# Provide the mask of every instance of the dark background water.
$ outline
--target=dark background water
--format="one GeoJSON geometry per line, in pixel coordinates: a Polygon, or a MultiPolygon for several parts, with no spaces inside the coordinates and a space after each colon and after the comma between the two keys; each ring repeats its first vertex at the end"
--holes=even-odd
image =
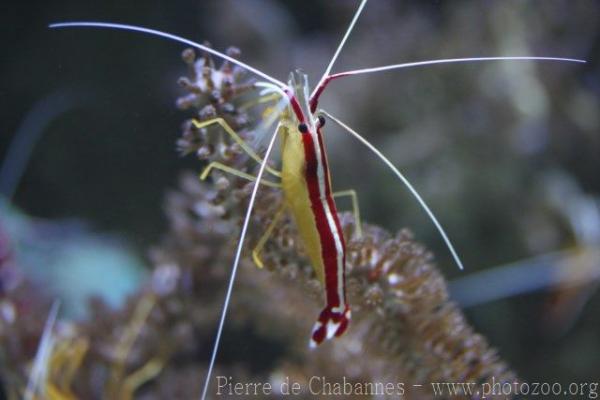
{"type": "MultiPolygon", "coordinates": [[[[509,55],[559,56],[587,59],[588,64],[530,63],[512,62],[428,67],[352,78],[334,83],[321,103],[379,146],[404,171],[438,215],[464,260],[468,273],[567,248],[599,249],[600,241],[597,201],[600,190],[599,74],[600,4],[586,0],[535,2],[507,1],[379,1],[370,2],[333,71],[436,58],[509,55]]],[[[135,33],[88,29],[48,30],[49,22],[91,20],[136,24],[171,32],[199,41],[209,40],[217,50],[233,44],[242,50],[241,59],[283,80],[292,69],[301,68],[316,82],[327,64],[355,9],[355,1],[227,1],[129,2],[4,2],[0,7],[1,62],[0,67],[0,154],[4,155],[13,135],[28,120],[27,131],[39,129],[40,135],[12,201],[30,215],[52,219],[75,218],[90,221],[96,231],[117,233],[127,238],[143,254],[145,248],[158,240],[166,226],[161,207],[166,189],[174,187],[180,170],[200,168],[192,156],[182,160],[174,150],[181,123],[189,114],[175,109],[174,100],[182,93],[175,81],[186,72],[179,55],[185,46],[135,33]]],[[[490,340],[526,380],[596,380],[600,365],[599,318],[600,297],[592,284],[578,293],[584,308],[566,307],[574,321],[544,323],[553,303],[547,290],[475,306],[467,311],[476,328],[490,340]]],[[[436,231],[404,188],[371,155],[334,127],[326,131],[334,184],[338,189],[357,188],[364,220],[395,230],[407,226],[436,253],[441,269],[449,276],[459,275],[436,231]]],[[[512,285],[508,282],[482,282],[468,290],[485,292],[487,284],[512,285]]],[[[593,257],[590,270],[599,271],[600,260],[593,257]]],[[[579,268],[565,261],[564,270],[579,268]]]]}

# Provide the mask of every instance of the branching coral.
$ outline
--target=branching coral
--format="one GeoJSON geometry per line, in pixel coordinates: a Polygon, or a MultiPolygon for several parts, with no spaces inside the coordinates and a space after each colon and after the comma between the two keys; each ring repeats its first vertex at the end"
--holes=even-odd
{"type": "MultiPolygon", "coordinates": [[[[329,393],[323,383],[349,382],[353,390],[345,398],[381,395],[382,385],[396,385],[388,397],[431,398],[430,382],[513,382],[516,378],[482,337],[473,331],[458,308],[448,298],[445,281],[433,262],[433,256],[405,229],[394,235],[376,226],[364,225],[362,237],[356,234],[354,218],[345,212],[340,220],[347,239],[347,285],[354,318],[346,335],[311,352],[307,347],[310,329],[322,298],[322,289],[307,261],[293,223],[287,216],[278,224],[262,255],[266,271],[256,270],[247,251],[237,282],[215,376],[232,377],[237,382],[270,382],[276,397],[285,397],[276,390],[287,380],[301,384],[300,397],[308,398],[329,393]]],[[[57,343],[48,362],[46,394],[55,392],[54,399],[91,398],[189,399],[198,396],[219,315],[237,233],[252,184],[214,172],[207,184],[191,174],[183,175],[179,190],[167,195],[166,210],[170,225],[163,242],[151,250],[150,257],[155,267],[151,281],[120,310],[112,311],[97,300],[92,303],[90,319],[86,323],[65,325],[56,333],[57,343]]],[[[189,93],[177,102],[182,109],[193,109],[199,121],[220,116],[244,139],[252,138],[252,119],[269,108],[252,97],[252,81],[245,81],[241,72],[224,63],[218,70],[208,56],[197,59],[190,49],[182,55],[192,75],[179,81],[189,93]]],[[[234,140],[222,134],[218,126],[198,128],[188,120],[178,146],[182,154],[196,154],[199,158],[245,170],[252,168],[234,140]]],[[[26,361],[33,358],[32,352],[10,345],[17,338],[25,340],[20,327],[25,317],[11,323],[2,320],[0,338],[9,354],[1,361],[24,380],[27,375],[26,361]]],[[[261,188],[246,249],[251,249],[271,220],[282,199],[277,189],[261,188]]],[[[41,332],[43,318],[35,329],[41,332]]],[[[213,379],[212,394],[218,389],[213,379]]],[[[12,388],[13,381],[4,383],[12,388]]]]}
{"type": "MultiPolygon", "coordinates": [[[[311,326],[321,300],[321,287],[302,254],[302,248],[291,221],[285,219],[264,251],[264,261],[271,274],[259,271],[248,261],[242,268],[233,301],[232,323],[239,336],[245,328],[283,348],[283,353],[272,360],[259,360],[259,364],[274,363],[269,372],[255,375],[248,372],[258,368],[251,353],[236,360],[236,364],[245,366],[244,376],[251,381],[267,381],[290,375],[306,389],[312,376],[323,376],[333,382],[341,382],[345,377],[354,382],[401,382],[426,384],[430,382],[487,382],[493,378],[498,382],[512,382],[515,378],[482,337],[473,332],[456,306],[448,300],[444,279],[432,263],[432,256],[404,230],[394,237],[380,228],[367,225],[361,238],[354,238],[348,241],[348,282],[350,302],[353,306],[353,320],[348,335],[313,352],[308,352],[307,343],[311,326]]],[[[187,192],[172,203],[183,223],[176,228],[188,238],[193,237],[188,229],[196,230],[197,243],[175,239],[167,253],[176,256],[169,261],[178,265],[207,265],[206,253],[195,253],[205,240],[203,232],[211,223],[193,213],[194,206],[205,201],[205,191],[192,175],[183,179],[187,192]],[[186,195],[187,205],[181,201],[186,195]]],[[[254,222],[256,226],[265,226],[271,218],[279,200],[279,193],[265,192],[261,196],[254,222]]],[[[220,287],[224,286],[229,256],[219,263],[190,271],[198,283],[218,274],[220,287]]],[[[211,300],[203,301],[203,308],[210,304],[207,315],[212,315],[213,323],[202,320],[201,330],[208,334],[213,330],[217,320],[214,311],[220,310],[222,290],[212,291],[211,300]]],[[[354,231],[354,221],[350,214],[344,214],[342,220],[344,229],[350,239],[354,231]]],[[[409,398],[426,398],[431,395],[425,388],[423,393],[410,393],[409,398]]],[[[231,366],[219,364],[219,374],[229,376],[231,366]]],[[[247,344],[229,344],[245,349],[247,344]]],[[[163,259],[169,258],[162,252],[163,259]]]]}

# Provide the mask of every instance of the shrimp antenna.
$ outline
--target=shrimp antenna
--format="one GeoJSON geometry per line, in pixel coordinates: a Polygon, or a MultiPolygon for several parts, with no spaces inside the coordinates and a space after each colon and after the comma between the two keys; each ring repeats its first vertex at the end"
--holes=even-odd
{"type": "Polygon", "coordinates": [[[492,61],[504,61],[508,60],[517,61],[552,61],[565,62],[586,63],[585,60],[569,58],[551,57],[519,56],[509,56],[501,57],[476,57],[462,58],[440,59],[406,63],[354,70],[337,73],[324,77],[314,91],[311,100],[312,112],[316,109],[319,97],[327,86],[331,81],[342,77],[366,74],[413,67],[441,64],[492,61]]]}
{"type": "Polygon", "coordinates": [[[355,25],[360,15],[368,0],[363,0],[359,6],[342,39],[335,52],[318,84],[315,87],[315,91],[311,94],[311,98],[314,95],[318,87],[326,80],[330,73],[332,68],[340,53],[355,25]]]}
{"type": "Polygon", "coordinates": [[[355,131],[345,124],[324,110],[320,109],[319,112],[325,115],[360,141],[380,158],[394,173],[410,191],[427,214],[439,232],[453,257],[460,270],[464,269],[463,264],[443,228],[425,202],[403,174],[392,164],[390,160],[381,153],[376,147],[355,131]]]}
{"type": "Polygon", "coordinates": [[[390,65],[371,68],[360,69],[338,73],[331,75],[331,79],[343,76],[355,75],[379,72],[397,69],[438,64],[457,63],[487,61],[523,60],[529,61],[533,60],[542,61],[552,61],[569,62],[586,63],[585,60],[569,58],[551,57],[519,56],[508,56],[504,57],[482,57],[460,58],[447,59],[429,60],[424,61],[390,65]]]}
{"type": "Polygon", "coordinates": [[[267,164],[269,156],[273,149],[274,145],[281,123],[278,123],[266,151],[254,184],[243,223],[237,247],[227,290],[216,335],[210,362],[201,396],[201,400],[205,400],[207,395],[211,377],[219,347],[220,341],[229,304],[238,267],[240,262],[241,254],[251,215],[257,195],[259,186],[267,164]]]}
{"type": "Polygon", "coordinates": [[[204,51],[241,67],[269,81],[282,88],[286,88],[288,86],[282,82],[247,64],[225,54],[209,47],[192,41],[176,35],[153,29],[137,26],[124,24],[100,22],[75,21],[77,22],[63,22],[50,24],[48,28],[88,27],[114,29],[139,32],[157,36],[180,42],[204,51]]]}

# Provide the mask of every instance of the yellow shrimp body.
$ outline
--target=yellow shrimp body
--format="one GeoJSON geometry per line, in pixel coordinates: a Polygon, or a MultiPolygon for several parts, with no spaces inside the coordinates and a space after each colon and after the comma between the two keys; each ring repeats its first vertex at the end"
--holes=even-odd
{"type": "MultiPolygon", "coordinates": [[[[281,177],[285,206],[291,211],[315,273],[325,288],[326,306],[321,312],[314,326],[310,344],[313,347],[335,336],[341,336],[346,330],[350,320],[350,310],[346,299],[345,276],[345,243],[332,192],[330,174],[321,129],[324,123],[320,117],[317,121],[305,102],[304,110],[301,105],[302,93],[308,93],[307,84],[304,76],[304,86],[292,93],[288,91],[291,112],[282,116],[281,127],[279,132],[281,141],[282,167],[281,177]]],[[[295,87],[293,78],[289,87],[295,87]]]]}
{"type": "Polygon", "coordinates": [[[287,124],[280,128],[281,151],[282,159],[281,182],[285,205],[292,213],[309,259],[320,282],[324,285],[324,266],[322,256],[322,250],[318,232],[313,215],[310,211],[310,200],[307,186],[305,182],[305,165],[304,149],[301,134],[293,124],[287,124]]]}

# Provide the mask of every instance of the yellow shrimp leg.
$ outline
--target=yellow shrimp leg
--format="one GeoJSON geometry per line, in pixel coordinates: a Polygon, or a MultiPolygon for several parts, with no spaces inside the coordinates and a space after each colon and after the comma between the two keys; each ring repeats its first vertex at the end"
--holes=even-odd
{"type": "Polygon", "coordinates": [[[360,215],[360,210],[358,202],[358,198],[355,190],[349,189],[351,190],[347,190],[335,192],[331,195],[335,198],[338,197],[344,197],[348,196],[351,198],[354,220],[355,218],[356,235],[358,238],[362,237],[362,223],[360,215]]]}
{"type": "MultiPolygon", "coordinates": [[[[225,132],[230,135],[235,142],[254,160],[258,163],[262,165],[263,160],[227,123],[223,118],[218,117],[202,122],[192,119],[192,124],[198,129],[204,128],[214,124],[217,124],[222,127],[225,132]]],[[[277,177],[281,177],[281,173],[266,165],[266,170],[273,175],[277,177]]]]}
{"type": "MultiPolygon", "coordinates": [[[[203,171],[200,175],[200,180],[205,180],[210,173],[212,169],[217,169],[235,176],[252,181],[256,181],[256,177],[252,175],[218,162],[211,162],[203,171]]],[[[267,180],[261,179],[260,183],[266,186],[277,188],[281,188],[281,184],[276,182],[272,182],[267,180]]]]}
{"type": "MultiPolygon", "coordinates": [[[[259,256],[260,252],[271,235],[273,230],[283,214],[284,207],[281,207],[277,212],[275,216],[267,228],[267,229],[256,245],[252,252],[253,261],[258,268],[262,268],[265,266],[259,256]]],[[[255,181],[256,177],[252,175],[228,166],[218,162],[211,162],[203,171],[200,176],[200,180],[205,180],[212,169],[218,169],[222,171],[250,181],[255,181]]],[[[261,179],[260,183],[266,186],[277,188],[281,188],[281,184],[262,179],[261,179]]]]}
{"type": "Polygon", "coordinates": [[[258,268],[263,268],[264,264],[260,258],[259,255],[268,239],[269,239],[275,227],[280,220],[283,215],[285,208],[283,205],[276,213],[263,235],[259,240],[252,252],[253,261],[258,268]]]}

